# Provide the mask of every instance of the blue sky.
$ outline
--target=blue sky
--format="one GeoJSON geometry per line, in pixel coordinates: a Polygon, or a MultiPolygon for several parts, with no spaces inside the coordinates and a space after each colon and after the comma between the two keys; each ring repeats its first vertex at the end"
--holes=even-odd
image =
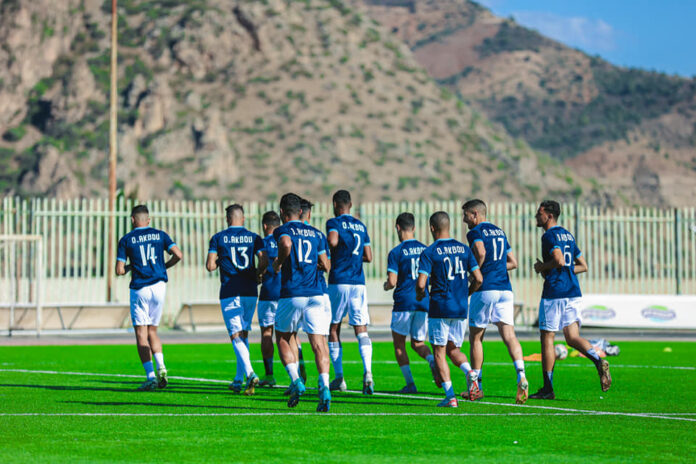
{"type": "Polygon", "coordinates": [[[513,16],[518,23],[537,30],[547,36],[593,55],[598,55],[617,65],[642,68],[690,77],[696,76],[696,1],[688,0],[475,0],[493,11],[496,15],[506,17],[513,16]]]}

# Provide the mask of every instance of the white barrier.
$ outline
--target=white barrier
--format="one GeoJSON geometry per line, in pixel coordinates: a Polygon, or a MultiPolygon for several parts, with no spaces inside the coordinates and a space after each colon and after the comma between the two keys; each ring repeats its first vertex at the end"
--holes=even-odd
{"type": "Polygon", "coordinates": [[[637,295],[593,294],[583,296],[581,315],[584,326],[601,327],[663,329],[696,329],[696,295],[683,296],[665,295],[637,295]]]}

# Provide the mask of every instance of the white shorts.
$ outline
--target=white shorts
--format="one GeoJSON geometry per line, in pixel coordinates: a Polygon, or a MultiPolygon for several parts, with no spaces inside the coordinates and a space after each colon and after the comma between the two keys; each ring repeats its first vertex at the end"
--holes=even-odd
{"type": "Polygon", "coordinates": [[[466,333],[467,320],[465,319],[439,318],[430,318],[428,321],[430,344],[438,346],[446,346],[449,341],[453,342],[457,347],[461,347],[466,333]]]}
{"type": "Polygon", "coordinates": [[[392,312],[391,329],[394,332],[404,336],[409,336],[410,334],[412,340],[421,341],[426,340],[428,332],[428,320],[427,313],[423,311],[400,311],[396,312],[392,312]]]}
{"type": "Polygon", "coordinates": [[[556,332],[570,325],[575,322],[581,323],[580,308],[581,310],[582,297],[569,298],[541,299],[539,307],[539,330],[556,332]]]}
{"type": "Polygon", "coordinates": [[[368,310],[366,286],[362,285],[338,284],[329,284],[328,291],[332,313],[332,324],[339,324],[348,313],[348,321],[350,326],[364,326],[369,324],[370,320],[368,310]]]}
{"type": "Polygon", "coordinates": [[[248,331],[251,327],[251,323],[256,305],[256,297],[245,297],[237,296],[220,300],[220,302],[223,318],[229,335],[231,336],[242,331],[248,331]]]}
{"type": "Polygon", "coordinates": [[[308,334],[328,335],[329,331],[331,316],[325,305],[323,294],[318,296],[304,297],[281,298],[278,302],[278,306],[276,314],[275,327],[277,332],[291,333],[296,332],[301,328],[308,334]]]}
{"type": "Polygon", "coordinates": [[[514,325],[514,297],[512,291],[489,290],[485,291],[476,292],[471,295],[469,306],[469,327],[486,328],[489,324],[501,322],[508,325],[514,325]]]}
{"type": "Polygon", "coordinates": [[[278,301],[270,301],[258,300],[257,315],[260,327],[272,327],[275,323],[275,317],[278,305],[278,301]]]}
{"type": "Polygon", "coordinates": [[[160,322],[165,298],[166,288],[166,284],[163,280],[156,283],[137,290],[130,289],[130,313],[133,326],[158,326],[160,322]]]}

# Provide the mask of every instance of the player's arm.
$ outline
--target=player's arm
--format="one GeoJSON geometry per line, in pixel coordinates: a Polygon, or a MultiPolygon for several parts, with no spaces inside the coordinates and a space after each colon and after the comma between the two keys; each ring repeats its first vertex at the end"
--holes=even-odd
{"type": "Polygon", "coordinates": [[[588,266],[584,257],[585,256],[579,256],[575,258],[574,274],[578,274],[583,273],[588,271],[588,266]]]}
{"type": "Polygon", "coordinates": [[[123,261],[117,260],[115,270],[116,275],[119,276],[124,275],[130,270],[130,266],[127,266],[125,262],[123,261]]]}
{"type": "Polygon", "coordinates": [[[518,263],[512,251],[507,252],[507,259],[506,266],[508,271],[514,270],[518,267],[518,263]]]}
{"type": "Polygon", "coordinates": [[[543,262],[537,258],[537,261],[534,265],[534,269],[536,273],[544,274],[547,272],[557,268],[561,268],[565,266],[565,261],[560,247],[555,247],[551,252],[551,256],[549,260],[545,262],[543,262]]]}
{"type": "Polygon", "coordinates": [[[257,279],[259,283],[262,281],[263,276],[267,270],[269,261],[268,256],[265,250],[262,250],[257,253],[258,264],[256,270],[257,279]]]}
{"type": "Polygon", "coordinates": [[[330,248],[333,249],[337,247],[339,243],[339,236],[337,231],[335,230],[330,230],[327,236],[327,240],[330,248]]]}
{"type": "Polygon", "coordinates": [[[285,261],[290,255],[292,247],[292,241],[289,235],[282,235],[278,240],[278,257],[274,260],[273,265],[274,272],[276,273],[280,272],[282,265],[285,261]]]}
{"type": "Polygon", "coordinates": [[[471,273],[472,278],[469,287],[469,295],[473,294],[473,293],[480,288],[483,282],[483,277],[480,269],[477,266],[471,273]]]}
{"type": "Polygon", "coordinates": [[[328,272],[329,272],[331,267],[331,263],[326,253],[322,253],[318,255],[318,268],[323,271],[328,272]]]}
{"type": "Polygon", "coordinates": [[[362,261],[367,263],[371,263],[373,259],[373,256],[370,244],[363,247],[363,256],[362,261]]]}
{"type": "Polygon", "coordinates": [[[396,287],[397,279],[398,275],[392,271],[388,271],[387,276],[387,280],[384,282],[383,287],[385,291],[388,291],[396,287]]]}
{"type": "Polygon", "coordinates": [[[479,266],[482,266],[485,260],[486,254],[485,247],[482,240],[476,240],[472,245],[471,249],[477,262],[479,266]]]}
{"type": "Polygon", "coordinates": [[[416,284],[416,297],[417,301],[421,301],[425,296],[425,292],[428,278],[428,274],[424,273],[419,273],[419,275],[416,284]]]}
{"type": "Polygon", "coordinates": [[[168,251],[172,255],[169,260],[165,263],[165,267],[168,269],[172,267],[178,263],[183,259],[183,254],[177,245],[173,245],[168,251]]]}
{"type": "Polygon", "coordinates": [[[211,272],[215,271],[218,267],[218,256],[217,252],[215,252],[209,251],[207,258],[206,267],[206,269],[210,272],[211,272]]]}

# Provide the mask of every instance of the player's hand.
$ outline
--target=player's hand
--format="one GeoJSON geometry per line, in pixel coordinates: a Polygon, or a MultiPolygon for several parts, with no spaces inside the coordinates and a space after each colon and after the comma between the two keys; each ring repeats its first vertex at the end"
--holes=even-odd
{"type": "Polygon", "coordinates": [[[388,281],[385,281],[383,284],[383,288],[386,292],[387,291],[389,290],[388,285],[388,281]]]}
{"type": "Polygon", "coordinates": [[[417,288],[416,289],[416,300],[418,301],[422,301],[425,295],[425,292],[417,288]]]}
{"type": "Polygon", "coordinates": [[[277,259],[276,258],[273,262],[272,267],[275,273],[281,272],[280,271],[280,267],[281,267],[277,259]]]}
{"type": "Polygon", "coordinates": [[[124,271],[126,274],[131,271],[131,264],[127,264],[126,266],[125,264],[124,271]]]}
{"type": "Polygon", "coordinates": [[[537,257],[537,259],[534,265],[534,269],[537,274],[542,273],[543,267],[543,262],[541,262],[537,257]]]}

